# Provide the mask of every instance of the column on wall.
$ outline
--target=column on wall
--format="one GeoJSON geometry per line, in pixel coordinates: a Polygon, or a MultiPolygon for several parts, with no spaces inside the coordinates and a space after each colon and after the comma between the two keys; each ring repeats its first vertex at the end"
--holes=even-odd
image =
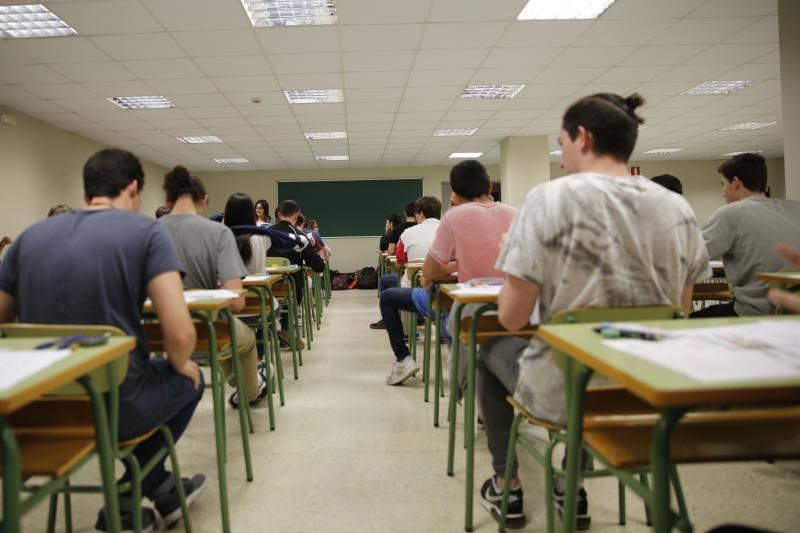
{"type": "Polygon", "coordinates": [[[503,202],[516,206],[521,206],[528,192],[537,185],[549,181],[550,177],[549,145],[547,136],[516,136],[503,139],[500,145],[500,172],[503,202]]]}
{"type": "Polygon", "coordinates": [[[783,119],[784,151],[786,197],[795,200],[800,200],[800,34],[797,30],[800,25],[800,3],[796,0],[779,0],[779,22],[781,82],[783,119]]]}

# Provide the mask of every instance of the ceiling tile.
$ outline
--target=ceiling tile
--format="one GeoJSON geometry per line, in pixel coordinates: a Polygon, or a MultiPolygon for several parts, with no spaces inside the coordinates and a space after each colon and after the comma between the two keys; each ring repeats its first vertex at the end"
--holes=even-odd
{"type": "Polygon", "coordinates": [[[203,31],[181,32],[176,32],[172,34],[189,56],[230,56],[260,54],[262,50],[252,30],[244,30],[203,31]]]}
{"type": "Polygon", "coordinates": [[[11,65],[5,66],[0,70],[0,81],[13,84],[57,83],[67,82],[70,80],[46,66],[42,65],[11,65]]]}
{"type": "Polygon", "coordinates": [[[458,98],[464,88],[463,84],[457,85],[440,86],[424,87],[410,87],[406,88],[402,96],[404,101],[419,100],[439,100],[448,99],[452,100],[458,98]]]}
{"type": "Polygon", "coordinates": [[[534,67],[530,68],[487,69],[480,69],[476,71],[469,81],[470,84],[488,85],[497,84],[526,84],[536,77],[543,69],[534,67]]]}
{"type": "Polygon", "coordinates": [[[521,21],[513,22],[497,43],[496,46],[503,47],[533,47],[538,46],[553,47],[566,46],[571,44],[592,25],[592,21],[577,20],[559,21],[521,21]]]}
{"type": "Polygon", "coordinates": [[[607,69],[603,67],[564,68],[558,68],[550,67],[544,69],[530,81],[536,84],[572,84],[585,83],[596,78],[606,71],[607,69]]]}
{"type": "Polygon", "coordinates": [[[418,70],[412,71],[407,83],[409,87],[432,86],[442,86],[448,84],[466,84],[474,74],[474,70],[470,69],[463,69],[459,70],[428,70],[422,71],[418,70]]]}
{"type": "Polygon", "coordinates": [[[391,87],[401,87],[405,86],[408,75],[408,71],[392,71],[390,72],[348,72],[344,73],[344,83],[346,89],[356,88],[357,89],[369,89],[391,87]]]}
{"type": "Polygon", "coordinates": [[[648,82],[671,68],[668,66],[655,66],[647,67],[643,66],[631,67],[613,67],[609,69],[604,73],[593,80],[594,81],[600,83],[627,82],[648,82]]]}
{"type": "Polygon", "coordinates": [[[31,39],[18,39],[13,43],[16,48],[42,62],[47,63],[60,63],[75,62],[98,61],[111,59],[86,37],[76,37],[59,37],[57,45],[47,38],[31,39]]]}
{"type": "Polygon", "coordinates": [[[190,59],[182,58],[172,58],[170,59],[159,59],[131,60],[123,61],[123,65],[142,79],[170,79],[200,77],[203,74],[190,59]]]}
{"type": "Polygon", "coordinates": [[[149,10],[167,30],[172,31],[244,29],[250,28],[251,24],[240,2],[235,1],[205,0],[141,0],[149,10]]]}
{"type": "Polygon", "coordinates": [[[664,82],[684,82],[691,83],[684,90],[690,88],[692,83],[696,84],[713,79],[724,72],[731,69],[732,65],[715,66],[705,65],[679,65],[668,70],[663,74],[656,78],[655,81],[664,82]]]}
{"type": "Polygon", "coordinates": [[[567,48],[552,62],[552,66],[564,68],[569,67],[595,67],[612,66],[618,64],[621,60],[634,52],[637,47],[629,46],[608,46],[596,47],[575,46],[567,48]]]}
{"type": "Polygon", "coordinates": [[[376,102],[399,101],[403,93],[403,89],[399,87],[393,88],[366,88],[362,89],[348,88],[345,97],[347,102],[376,102]]]}
{"type": "Polygon", "coordinates": [[[753,18],[731,17],[721,17],[716,19],[711,24],[707,19],[699,18],[688,18],[682,19],[651,40],[648,44],[655,44],[672,45],[676,43],[687,44],[698,44],[707,43],[711,44],[723,40],[757,21],[753,18]]]}
{"type": "Polygon", "coordinates": [[[709,17],[714,18],[722,16],[737,16],[772,15],[777,13],[777,0],[760,0],[756,1],[748,0],[707,0],[704,4],[693,11],[688,15],[691,17],[709,17]]]}
{"type": "Polygon", "coordinates": [[[778,27],[778,18],[773,16],[771,17],[764,17],[753,24],[727,38],[726,42],[745,43],[777,43],[779,34],[778,27]]]}
{"type": "Polygon", "coordinates": [[[780,65],[769,63],[751,63],[728,70],[721,74],[725,79],[734,80],[764,80],[774,78],[779,78],[780,74],[780,65]]]}
{"type": "Polygon", "coordinates": [[[304,53],[302,54],[288,54],[272,55],[268,56],[273,71],[277,74],[322,73],[331,72],[339,72],[341,69],[339,53],[304,53]]]}
{"type": "Polygon", "coordinates": [[[92,42],[116,60],[151,59],[185,57],[186,55],[180,47],[168,33],[150,33],[149,34],[96,36],[91,38],[92,42]]]}
{"type": "Polygon", "coordinates": [[[709,65],[726,64],[745,63],[751,61],[772,51],[776,51],[778,48],[777,44],[718,44],[711,47],[699,54],[687,60],[685,64],[694,64],[709,65]]]}
{"type": "Polygon", "coordinates": [[[209,107],[222,106],[229,107],[229,103],[222,93],[216,93],[214,94],[191,94],[170,96],[170,100],[179,108],[203,107],[209,107]]]}
{"type": "Polygon", "coordinates": [[[99,96],[106,98],[117,96],[137,96],[153,95],[160,91],[154,89],[150,84],[140,81],[122,81],[120,82],[89,82],[82,84],[88,89],[99,96]]]}
{"type": "Polygon", "coordinates": [[[342,51],[406,50],[411,49],[417,49],[420,41],[424,26],[420,24],[410,24],[408,25],[386,25],[364,26],[342,26],[340,30],[342,47],[342,51]]]}
{"type": "Polygon", "coordinates": [[[19,88],[19,87],[8,85],[0,85],[0,102],[9,102],[19,100],[37,100],[38,98],[30,93],[19,88]]]}
{"type": "Polygon", "coordinates": [[[333,25],[329,26],[304,26],[257,28],[253,31],[260,42],[264,52],[269,54],[288,53],[329,52],[337,51],[339,47],[337,27],[333,25]]]}
{"type": "Polygon", "coordinates": [[[377,71],[389,68],[396,70],[405,70],[410,69],[414,60],[415,52],[412,50],[400,50],[396,51],[375,51],[353,52],[344,52],[342,55],[342,61],[344,72],[371,71],[377,71]]]}
{"type": "MultiPolygon", "coordinates": [[[[249,113],[251,107],[257,109],[265,106],[278,105],[288,105],[284,93],[279,91],[274,90],[272,91],[259,91],[247,92],[225,91],[225,95],[232,105],[246,107],[249,113]],[[252,103],[253,96],[261,99],[261,103],[252,103]]],[[[245,112],[241,108],[240,111],[245,112]]]]}
{"type": "Polygon", "coordinates": [[[642,45],[650,41],[653,37],[672,25],[675,21],[671,19],[653,19],[644,24],[633,24],[626,20],[610,20],[598,19],[591,27],[576,40],[574,44],[584,46],[642,45]]]}
{"type": "Polygon", "coordinates": [[[664,18],[679,18],[686,15],[707,0],[671,0],[667,3],[662,0],[637,0],[633,1],[617,1],[601,16],[605,19],[641,19],[664,18]]]}
{"type": "Polygon", "coordinates": [[[337,0],[337,18],[340,25],[367,25],[394,23],[404,24],[425,22],[432,0],[404,0],[400,2],[393,0],[337,0]]]}
{"type": "Polygon", "coordinates": [[[315,74],[284,74],[277,76],[282,89],[287,90],[310,89],[342,89],[342,83],[341,74],[337,73],[319,73],[315,74]]]}
{"type": "Polygon", "coordinates": [[[245,76],[264,75],[272,73],[266,59],[263,55],[251,55],[249,56],[204,57],[197,57],[193,58],[195,62],[207,76],[214,76],[218,77],[227,76],[245,76]]]}
{"type": "Polygon", "coordinates": [[[420,48],[425,49],[450,48],[485,48],[494,46],[509,24],[502,22],[483,22],[481,23],[446,23],[426,24],[420,48]]]}
{"type": "Polygon", "coordinates": [[[374,112],[378,113],[389,112],[396,112],[400,106],[399,101],[391,101],[387,102],[349,102],[345,104],[346,113],[367,113],[374,112]]]}
{"type": "Polygon", "coordinates": [[[50,65],[53,69],[74,81],[79,82],[125,81],[138,79],[132,73],[123,67],[120,63],[112,61],[75,63],[58,64],[50,65]]]}
{"type": "Polygon", "coordinates": [[[61,18],[66,21],[82,35],[102,35],[132,33],[157,32],[162,30],[161,26],[139,2],[128,0],[108,0],[100,2],[95,1],[77,2],[65,2],[50,6],[51,10],[61,18]]]}
{"type": "Polygon", "coordinates": [[[428,19],[429,22],[462,22],[507,21],[515,19],[527,2],[527,0],[505,0],[501,2],[488,2],[484,0],[434,0],[428,19]]]}
{"type": "Polygon", "coordinates": [[[543,47],[541,48],[495,48],[491,50],[481,66],[488,69],[524,68],[548,66],[565,48],[543,47]]]}
{"type": "Polygon", "coordinates": [[[202,94],[218,92],[218,88],[207,78],[201,78],[165,79],[158,79],[148,80],[147,83],[163,95],[168,96],[180,94],[202,94]]]}
{"type": "Polygon", "coordinates": [[[450,99],[446,100],[412,100],[400,102],[399,111],[404,112],[438,111],[445,111],[451,108],[453,104],[453,100],[450,99]]]}
{"type": "Polygon", "coordinates": [[[60,98],[90,98],[96,96],[95,94],[78,84],[71,83],[65,84],[46,84],[22,85],[21,88],[41,98],[47,99],[60,98]]]}
{"type": "MultiPolygon", "coordinates": [[[[239,111],[234,107],[229,105],[224,105],[212,107],[188,107],[181,103],[179,103],[184,96],[177,96],[172,98],[176,103],[176,104],[181,106],[186,114],[187,115],[193,118],[229,117],[234,116],[240,116],[239,111]]],[[[217,96],[215,95],[185,95],[185,97],[191,98],[200,96],[204,97],[217,96]]],[[[227,104],[227,99],[225,99],[226,104],[227,104]]]]}
{"type": "Polygon", "coordinates": [[[8,42],[0,41],[0,65],[34,64],[37,60],[32,56],[25,53],[15,48],[8,42]]]}
{"type": "Polygon", "coordinates": [[[258,96],[263,92],[274,91],[278,90],[278,85],[274,76],[231,76],[229,77],[216,77],[212,78],[213,83],[223,92],[253,92],[253,96],[258,96]]]}
{"type": "Polygon", "coordinates": [[[450,49],[422,50],[418,51],[413,65],[413,69],[424,70],[455,69],[471,69],[478,68],[486,57],[488,53],[488,49],[475,48],[471,49],[450,49]]]}
{"type": "Polygon", "coordinates": [[[52,113],[65,111],[64,109],[46,100],[20,100],[7,103],[9,106],[22,112],[30,114],[41,113],[52,113]]]}
{"type": "Polygon", "coordinates": [[[688,59],[709,48],[705,43],[698,45],[668,45],[644,46],[639,48],[629,56],[619,62],[619,66],[640,66],[663,65],[676,65],[681,64],[688,59]]]}

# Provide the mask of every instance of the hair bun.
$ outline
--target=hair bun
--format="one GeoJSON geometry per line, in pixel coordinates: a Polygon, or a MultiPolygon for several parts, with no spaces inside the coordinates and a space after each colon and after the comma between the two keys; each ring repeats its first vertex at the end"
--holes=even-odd
{"type": "Polygon", "coordinates": [[[625,105],[629,113],[634,120],[640,124],[644,122],[644,119],[637,115],[636,109],[641,106],[645,103],[645,99],[638,93],[633,93],[624,99],[625,105]]]}
{"type": "Polygon", "coordinates": [[[174,167],[171,171],[169,171],[165,177],[165,182],[169,182],[171,186],[182,188],[192,187],[192,177],[188,169],[181,165],[179,165],[174,167]]]}

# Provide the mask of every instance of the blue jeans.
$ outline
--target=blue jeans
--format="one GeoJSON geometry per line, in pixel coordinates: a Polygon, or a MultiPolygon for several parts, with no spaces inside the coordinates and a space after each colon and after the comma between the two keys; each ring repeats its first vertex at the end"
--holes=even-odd
{"type": "MultiPolygon", "coordinates": [[[[204,392],[204,383],[202,379],[199,389],[195,390],[192,380],[175,371],[166,359],[150,359],[145,381],[136,389],[152,396],[143,402],[127,395],[120,399],[119,438],[123,440],[135,437],[163,424],[170,428],[175,443],[182,436],[204,392]],[[143,408],[143,403],[147,403],[147,408],[143,408]]],[[[161,432],[157,431],[148,439],[137,445],[133,453],[142,468],[166,443],[161,432]]],[[[157,489],[169,476],[164,466],[168,454],[142,479],[142,494],[151,499],[157,489]]],[[[119,483],[130,481],[132,473],[125,462],[125,472],[119,483]]]]}
{"type": "MultiPolygon", "coordinates": [[[[394,353],[397,360],[400,361],[410,354],[409,349],[404,339],[404,334],[400,311],[407,311],[415,313],[414,320],[416,320],[416,314],[417,310],[412,298],[412,289],[408,288],[393,287],[381,291],[380,298],[380,312],[394,353]]],[[[380,282],[383,284],[383,277],[380,282]]]]}
{"type": "Polygon", "coordinates": [[[396,274],[387,274],[380,277],[379,283],[379,290],[381,293],[385,290],[390,288],[394,288],[398,287],[399,280],[399,276],[396,274]]]}

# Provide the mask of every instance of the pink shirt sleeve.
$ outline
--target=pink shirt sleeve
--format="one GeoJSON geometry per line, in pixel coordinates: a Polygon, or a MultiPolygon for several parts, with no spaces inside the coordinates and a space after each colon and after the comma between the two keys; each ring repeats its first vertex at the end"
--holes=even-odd
{"type": "Polygon", "coordinates": [[[455,241],[451,224],[450,217],[444,216],[437,229],[434,241],[428,252],[436,261],[443,265],[447,265],[454,256],[455,250],[455,241]]]}

